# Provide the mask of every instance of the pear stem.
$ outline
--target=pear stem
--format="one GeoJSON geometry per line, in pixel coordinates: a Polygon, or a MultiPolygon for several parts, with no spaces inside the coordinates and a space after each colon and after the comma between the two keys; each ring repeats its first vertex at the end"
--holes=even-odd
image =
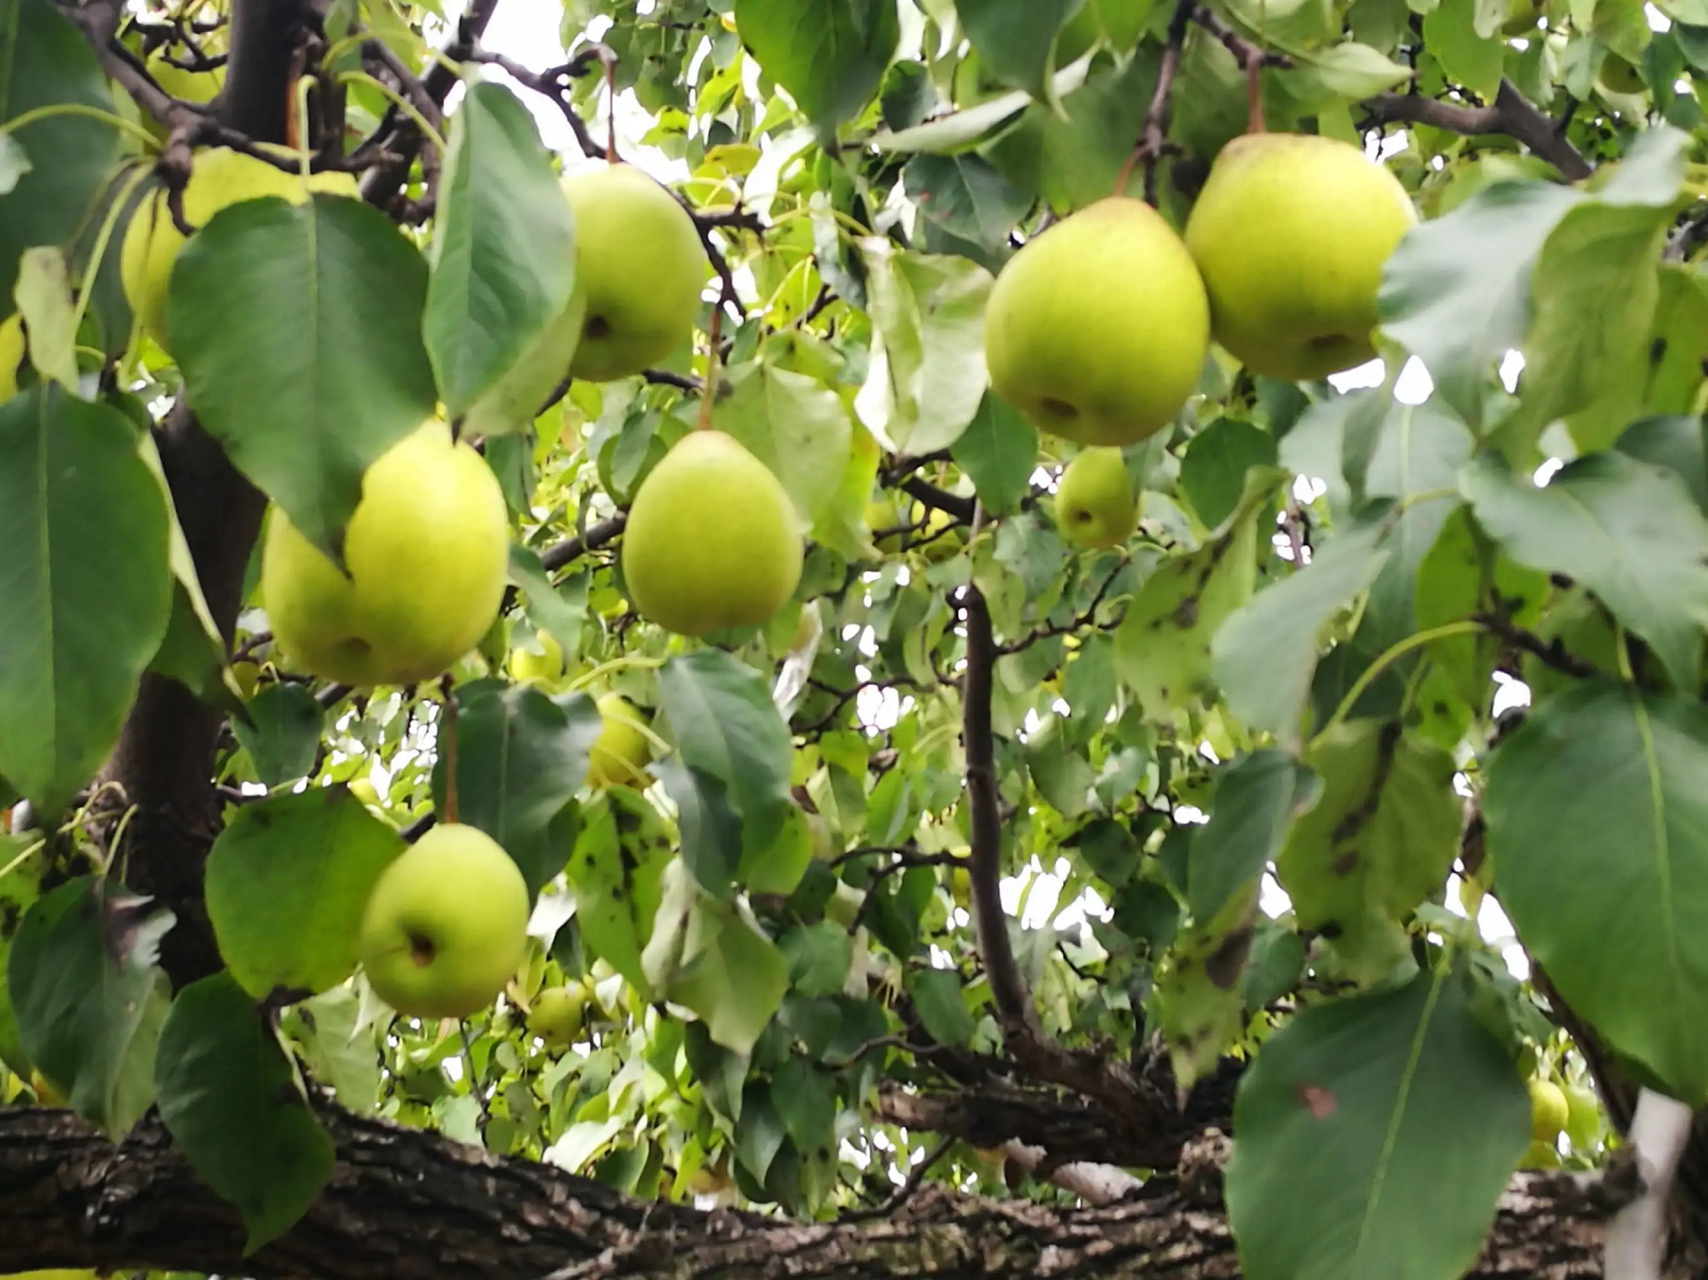
{"type": "Polygon", "coordinates": [[[1247,79],[1248,117],[1247,134],[1263,134],[1266,130],[1262,78],[1265,60],[1260,52],[1255,56],[1247,56],[1244,69],[1247,79]]]}
{"type": "Polygon", "coordinates": [[[453,824],[458,822],[458,796],[457,707],[451,676],[447,674],[441,681],[443,708],[438,737],[440,750],[445,770],[444,799],[440,809],[440,823],[453,824]]]}
{"type": "Polygon", "coordinates": [[[616,53],[601,45],[600,60],[603,66],[605,84],[607,95],[607,126],[606,157],[609,163],[613,165],[620,163],[616,145],[616,92],[614,84],[614,71],[616,63],[616,53]]]}
{"type": "Polygon", "coordinates": [[[724,296],[721,291],[719,297],[712,308],[708,328],[707,364],[705,378],[701,393],[701,402],[697,430],[710,430],[713,404],[716,397],[717,377],[720,354],[724,296]]]}

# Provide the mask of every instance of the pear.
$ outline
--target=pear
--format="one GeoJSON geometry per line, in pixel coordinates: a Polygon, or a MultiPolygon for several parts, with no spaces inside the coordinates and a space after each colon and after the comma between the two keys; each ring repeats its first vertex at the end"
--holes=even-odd
{"type": "Polygon", "coordinates": [[[27,353],[21,313],[15,312],[0,324],[0,402],[9,399],[17,393],[18,388],[17,375],[27,353]]]}
{"type": "Polygon", "coordinates": [[[650,781],[644,770],[652,755],[651,742],[645,730],[645,720],[629,700],[616,693],[607,693],[599,698],[596,704],[602,719],[602,730],[590,750],[586,779],[590,787],[603,788],[615,785],[644,789],[650,781]]]}
{"type": "Polygon", "coordinates": [[[1063,471],[1055,497],[1055,513],[1058,532],[1070,543],[1083,548],[1105,548],[1121,544],[1132,534],[1136,526],[1138,511],[1137,497],[1120,450],[1112,447],[1091,447],[1078,453],[1063,471]]]}
{"type": "Polygon", "coordinates": [[[562,678],[566,669],[566,658],[562,645],[546,630],[536,630],[536,641],[540,647],[538,652],[522,647],[513,648],[508,655],[508,666],[513,679],[520,683],[551,684],[562,678]]]}
{"type": "Polygon", "coordinates": [[[491,626],[501,602],[507,576],[509,525],[501,488],[486,462],[465,443],[452,443],[447,424],[433,418],[377,459],[364,475],[361,498],[349,522],[343,547],[348,576],[295,528],[281,510],[272,511],[263,552],[260,591],[278,646],[297,663],[321,677],[353,685],[408,684],[439,675],[476,645],[491,626]]]}
{"type": "Polygon", "coordinates": [[[528,1031],[542,1039],[549,1049],[561,1049],[573,1044],[583,1031],[587,1020],[588,990],[578,983],[544,989],[536,996],[527,1018],[528,1031]]]}
{"type": "Polygon", "coordinates": [[[1231,141],[1219,154],[1186,224],[1185,239],[1208,288],[1216,340],[1252,372],[1288,381],[1317,380],[1368,361],[1375,355],[1372,332],[1377,323],[1377,294],[1384,264],[1417,217],[1409,196],[1395,176],[1351,144],[1318,135],[1251,134],[1231,141]]]}
{"type": "MultiPolygon", "coordinates": [[[[223,147],[197,152],[183,194],[183,211],[188,224],[197,229],[221,209],[248,200],[276,195],[299,205],[315,192],[354,197],[358,194],[354,174],[332,171],[309,176],[306,191],[299,175],[281,170],[263,161],[223,147]]],[[[139,316],[144,330],[163,348],[167,347],[165,304],[172,268],[186,238],[179,232],[168,209],[165,190],[159,190],[135,209],[125,234],[120,257],[121,280],[128,303],[139,316]]]]}
{"type": "Polygon", "coordinates": [[[359,940],[360,961],[375,992],[401,1014],[424,1018],[462,1018],[491,1005],[524,958],[530,909],[529,889],[516,863],[490,836],[470,825],[443,823],[431,829],[383,870],[366,905],[359,940]]]}
{"type": "Polygon", "coordinates": [[[731,436],[715,430],[695,430],[679,441],[644,480],[632,503],[623,539],[622,568],[631,602],[642,616],[670,631],[689,636],[764,623],[789,599],[800,578],[804,550],[799,521],[789,496],[772,472],[731,436]]]}
{"type": "Polygon", "coordinates": [[[1531,1128],[1533,1141],[1552,1144],[1560,1133],[1565,1129],[1569,1119],[1569,1101],[1563,1090],[1552,1081],[1533,1077],[1527,1083],[1531,1109],[1531,1128]]]}
{"type": "Polygon", "coordinates": [[[993,389],[1041,429],[1080,444],[1119,445],[1140,441],[1170,422],[1199,382],[1208,345],[1209,313],[1202,281],[1178,235],[1143,201],[1113,196],[1074,214],[1032,239],[1005,265],[991,293],[986,313],[985,350],[993,389]]]}
{"type": "Polygon", "coordinates": [[[711,266],[691,216],[664,187],[642,171],[626,164],[611,164],[569,176],[563,184],[575,218],[577,286],[585,307],[581,336],[570,370],[577,378],[605,381],[637,374],[667,356],[690,335],[711,266]]]}

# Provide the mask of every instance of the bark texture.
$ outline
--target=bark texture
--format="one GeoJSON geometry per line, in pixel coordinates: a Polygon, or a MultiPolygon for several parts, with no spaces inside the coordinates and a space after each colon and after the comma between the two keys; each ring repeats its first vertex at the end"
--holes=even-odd
{"type": "MultiPolygon", "coordinates": [[[[435,1136],[326,1109],[322,1116],[338,1145],[338,1165],[332,1183],[305,1219],[283,1238],[246,1259],[238,1214],[201,1185],[152,1117],[116,1146],[69,1112],[40,1109],[0,1110],[0,1273],[50,1267],[179,1269],[269,1280],[498,1280],[635,1278],[639,1280],[797,1280],[893,1277],[1229,1280],[1241,1274],[1222,1212],[1215,1151],[1197,1162],[1189,1149],[1179,1176],[1153,1179],[1139,1195],[1108,1206],[1064,1209],[1030,1202],[975,1199],[928,1187],[886,1219],[853,1223],[814,1223],[637,1201],[547,1165],[498,1157],[435,1136]]],[[[1469,1279],[1585,1280],[1598,1275],[1607,1197],[1591,1175],[1520,1174],[1504,1196],[1486,1252],[1469,1279]]]]}

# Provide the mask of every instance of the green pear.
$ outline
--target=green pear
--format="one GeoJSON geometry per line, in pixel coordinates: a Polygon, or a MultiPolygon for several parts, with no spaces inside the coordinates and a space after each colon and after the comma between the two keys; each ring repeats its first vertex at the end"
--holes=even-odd
{"type": "Polygon", "coordinates": [[[447,424],[434,418],[390,449],[369,467],[343,542],[347,576],[296,529],[280,509],[272,511],[263,551],[260,593],[278,645],[297,664],[319,676],[351,685],[408,684],[440,675],[479,642],[497,614],[507,577],[509,521],[499,484],[485,461],[464,442],[452,443],[447,424]]]}
{"type": "Polygon", "coordinates": [[[1221,149],[1188,220],[1184,239],[1207,285],[1216,340],[1252,372],[1288,381],[1317,380],[1370,360],[1375,354],[1372,333],[1377,323],[1377,295],[1385,262],[1418,217],[1408,194],[1394,175],[1350,143],[1322,136],[1278,133],[1241,136],[1221,149]]]}
{"type": "Polygon", "coordinates": [[[875,499],[867,504],[863,514],[866,525],[872,533],[885,535],[874,539],[874,545],[884,554],[892,554],[904,549],[907,537],[902,527],[907,523],[903,518],[897,503],[892,499],[886,496],[875,499]]]}
{"type": "Polygon", "coordinates": [[[585,319],[571,369],[576,378],[605,381],[637,374],[667,356],[691,334],[711,265],[692,219],[669,191],[641,170],[625,164],[612,164],[568,176],[563,184],[574,214],[577,251],[577,289],[585,301],[585,319]]]}
{"type": "Polygon", "coordinates": [[[401,1014],[423,1018],[463,1018],[493,1003],[525,956],[530,903],[527,886],[515,862],[488,834],[468,825],[447,822],[431,829],[387,867],[376,883],[365,910],[358,947],[362,965],[375,992],[401,1014]]]}
{"type": "Polygon", "coordinates": [[[15,312],[0,324],[0,402],[15,396],[18,390],[17,375],[26,355],[26,346],[21,313],[15,312]]]}
{"type": "Polygon", "coordinates": [[[1121,544],[1135,531],[1138,513],[1137,497],[1120,450],[1112,447],[1093,447],[1080,451],[1064,469],[1055,496],[1055,515],[1058,532],[1069,542],[1084,548],[1104,548],[1121,544]]]}
{"type": "Polygon", "coordinates": [[[1527,1083],[1531,1109],[1531,1129],[1533,1141],[1552,1144],[1568,1123],[1570,1112],[1569,1100],[1563,1090],[1551,1081],[1533,1077],[1527,1083]]]}
{"type": "Polygon", "coordinates": [[[589,992],[580,983],[546,988],[536,996],[527,1018],[528,1031],[542,1039],[550,1049],[565,1049],[579,1038],[585,1027],[589,992]]]}
{"type": "Polygon", "coordinates": [[[641,713],[626,699],[614,692],[599,697],[596,704],[602,718],[602,730],[590,750],[586,780],[591,787],[602,788],[618,785],[644,790],[650,780],[644,769],[652,757],[652,748],[641,713]]]}
{"type": "Polygon", "coordinates": [[[522,647],[511,650],[508,656],[508,664],[511,675],[519,683],[553,684],[563,677],[566,667],[563,646],[550,633],[539,629],[536,634],[539,652],[522,647]]]}
{"type": "MultiPolygon", "coordinates": [[[[329,171],[309,176],[306,190],[299,174],[285,172],[263,161],[223,147],[196,152],[183,196],[184,219],[197,229],[225,207],[252,199],[275,196],[300,205],[314,192],[355,197],[358,191],[354,174],[329,171]]],[[[163,348],[167,347],[165,304],[172,268],[186,240],[177,228],[168,209],[164,190],[159,190],[136,208],[127,228],[120,255],[121,282],[129,305],[140,318],[143,329],[163,348]]]]}
{"type": "Polygon", "coordinates": [[[1207,349],[1210,317],[1202,281],[1179,236],[1160,215],[1140,200],[1114,197],[1095,203],[1034,237],[1005,265],[991,293],[986,313],[985,350],[993,389],[1041,429],[1084,445],[1123,445],[1140,441],[1170,423],[1199,382],[1207,349]]]}
{"type": "Polygon", "coordinates": [[[716,430],[695,430],[679,441],[644,480],[632,503],[623,539],[622,568],[631,602],[642,616],[670,631],[689,636],[764,623],[789,599],[800,579],[804,549],[799,520],[790,497],[772,472],[733,437],[716,430]]]}

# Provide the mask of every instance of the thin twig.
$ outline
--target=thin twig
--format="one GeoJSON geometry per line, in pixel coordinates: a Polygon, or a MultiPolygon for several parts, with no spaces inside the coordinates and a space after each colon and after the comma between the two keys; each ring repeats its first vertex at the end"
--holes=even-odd
{"type": "Polygon", "coordinates": [[[554,545],[543,552],[540,557],[542,565],[549,573],[563,568],[589,551],[598,549],[615,540],[622,532],[626,525],[627,514],[620,512],[610,518],[589,527],[581,534],[554,545]]]}
{"type": "Polygon", "coordinates": [[[1066,623],[1046,625],[1035,629],[1020,639],[996,647],[996,654],[1004,656],[1019,652],[1040,641],[1058,636],[1075,633],[1087,627],[1096,625],[1096,615],[1112,587],[1130,562],[1123,558],[1111,571],[1104,580],[1087,608],[1074,616],[1066,623]]]}
{"type": "Polygon", "coordinates": [[[1156,180],[1158,163],[1166,148],[1166,136],[1170,120],[1172,87],[1180,63],[1185,38],[1196,0],[1178,0],[1167,29],[1165,46],[1154,91],[1147,109],[1140,139],[1120,171],[1114,191],[1116,196],[1125,195],[1135,163],[1142,161],[1145,169],[1144,184],[1144,200],[1155,208],[1157,203],[1156,180]]]}
{"type": "Polygon", "coordinates": [[[839,1216],[839,1220],[845,1222],[859,1222],[888,1216],[904,1206],[919,1189],[932,1166],[954,1145],[956,1138],[946,1137],[939,1140],[913,1168],[906,1179],[889,1198],[876,1207],[846,1210],[839,1216]]]}

